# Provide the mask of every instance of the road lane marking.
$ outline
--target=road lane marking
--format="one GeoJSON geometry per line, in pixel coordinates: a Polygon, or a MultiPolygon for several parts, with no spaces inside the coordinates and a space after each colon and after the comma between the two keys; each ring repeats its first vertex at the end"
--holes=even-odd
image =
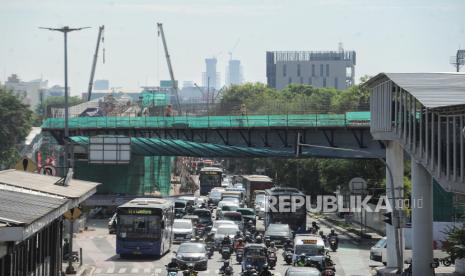
{"type": "Polygon", "coordinates": [[[139,271],[139,269],[137,268],[132,268],[131,273],[138,273],[139,271]]]}
{"type": "Polygon", "coordinates": [[[98,268],[93,272],[97,274],[103,273],[102,272],[102,268],[98,268]]]}
{"type": "Polygon", "coordinates": [[[126,268],[122,267],[124,268],[120,268],[118,272],[120,274],[122,274],[126,272],[127,268],[126,268]]]}
{"type": "Polygon", "coordinates": [[[108,268],[106,273],[109,274],[113,274],[115,269],[116,268],[111,267],[109,268],[108,268]]]}
{"type": "Polygon", "coordinates": [[[144,273],[150,273],[151,268],[150,270],[150,268],[145,268],[144,271],[144,273]]]}

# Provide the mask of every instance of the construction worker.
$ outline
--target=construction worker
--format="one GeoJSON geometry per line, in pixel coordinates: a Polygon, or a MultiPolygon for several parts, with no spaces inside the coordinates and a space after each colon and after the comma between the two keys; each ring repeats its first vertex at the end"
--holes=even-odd
{"type": "Polygon", "coordinates": [[[172,105],[170,104],[166,107],[165,116],[167,117],[171,117],[173,112],[172,107],[172,105]]]}

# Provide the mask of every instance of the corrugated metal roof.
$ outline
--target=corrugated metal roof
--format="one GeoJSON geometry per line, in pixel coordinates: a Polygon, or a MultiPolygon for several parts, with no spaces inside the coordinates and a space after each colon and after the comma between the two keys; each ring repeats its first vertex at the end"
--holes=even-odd
{"type": "Polygon", "coordinates": [[[63,199],[51,197],[5,190],[0,190],[0,224],[4,223],[8,223],[13,225],[30,224],[36,220],[39,219],[67,203],[68,199],[63,199]]]}
{"type": "Polygon", "coordinates": [[[411,94],[427,108],[437,108],[461,105],[465,105],[465,74],[461,73],[381,73],[370,79],[365,85],[369,87],[373,87],[380,83],[389,79],[402,88],[411,94]]]}
{"type": "Polygon", "coordinates": [[[95,192],[96,188],[100,183],[72,179],[67,186],[56,185],[55,183],[59,181],[59,177],[38,174],[15,170],[5,170],[0,172],[0,184],[4,184],[17,187],[64,197],[71,199],[85,200],[89,196],[95,192]]]}

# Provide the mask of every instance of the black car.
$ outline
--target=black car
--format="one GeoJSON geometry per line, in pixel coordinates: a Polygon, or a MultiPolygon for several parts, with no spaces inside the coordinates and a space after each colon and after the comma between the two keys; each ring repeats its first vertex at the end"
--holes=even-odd
{"type": "Polygon", "coordinates": [[[207,254],[206,245],[203,243],[188,242],[184,242],[179,246],[178,250],[174,252],[175,254],[175,261],[181,269],[184,269],[190,265],[192,265],[195,270],[207,270],[208,266],[208,258],[207,254]]]}
{"type": "Polygon", "coordinates": [[[293,234],[288,224],[269,224],[265,232],[264,238],[266,239],[268,238],[278,246],[279,245],[283,245],[287,238],[292,240],[293,234]]]}
{"type": "Polygon", "coordinates": [[[211,228],[213,221],[211,217],[211,211],[207,209],[202,209],[198,208],[193,211],[193,215],[197,215],[199,218],[199,219],[198,223],[208,228],[211,228]]]}
{"type": "Polygon", "coordinates": [[[178,218],[182,218],[186,213],[187,202],[186,200],[182,200],[178,199],[174,201],[174,205],[175,217],[178,218]]]}

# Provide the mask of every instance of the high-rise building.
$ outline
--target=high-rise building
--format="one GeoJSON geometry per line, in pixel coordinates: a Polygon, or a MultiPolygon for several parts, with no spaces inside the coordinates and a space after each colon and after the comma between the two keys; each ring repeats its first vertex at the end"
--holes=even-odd
{"type": "Polygon", "coordinates": [[[103,80],[95,80],[94,82],[93,89],[96,90],[108,90],[109,88],[109,80],[101,79],[103,80]]]}
{"type": "Polygon", "coordinates": [[[338,89],[346,89],[354,84],[356,57],[356,51],[344,51],[341,46],[338,51],[288,51],[266,52],[266,68],[267,82],[268,86],[281,90],[291,83],[304,84],[308,84],[318,88],[323,87],[332,87],[338,89]]]}
{"type": "Polygon", "coordinates": [[[205,87],[210,87],[210,89],[214,89],[218,91],[221,86],[219,73],[216,68],[217,66],[217,59],[215,58],[206,58],[205,60],[206,66],[206,70],[203,74],[202,79],[202,85],[205,87]]]}
{"type": "Polygon", "coordinates": [[[226,72],[226,85],[237,85],[242,84],[243,79],[242,76],[242,70],[240,60],[232,59],[230,60],[229,61],[228,66],[226,72]]]}
{"type": "Polygon", "coordinates": [[[30,81],[25,82],[20,80],[16,74],[12,74],[5,83],[5,87],[12,90],[15,94],[22,98],[22,103],[29,105],[30,109],[34,110],[39,103],[41,102],[42,98],[43,91],[47,88],[48,84],[47,80],[38,79],[30,81]]]}

